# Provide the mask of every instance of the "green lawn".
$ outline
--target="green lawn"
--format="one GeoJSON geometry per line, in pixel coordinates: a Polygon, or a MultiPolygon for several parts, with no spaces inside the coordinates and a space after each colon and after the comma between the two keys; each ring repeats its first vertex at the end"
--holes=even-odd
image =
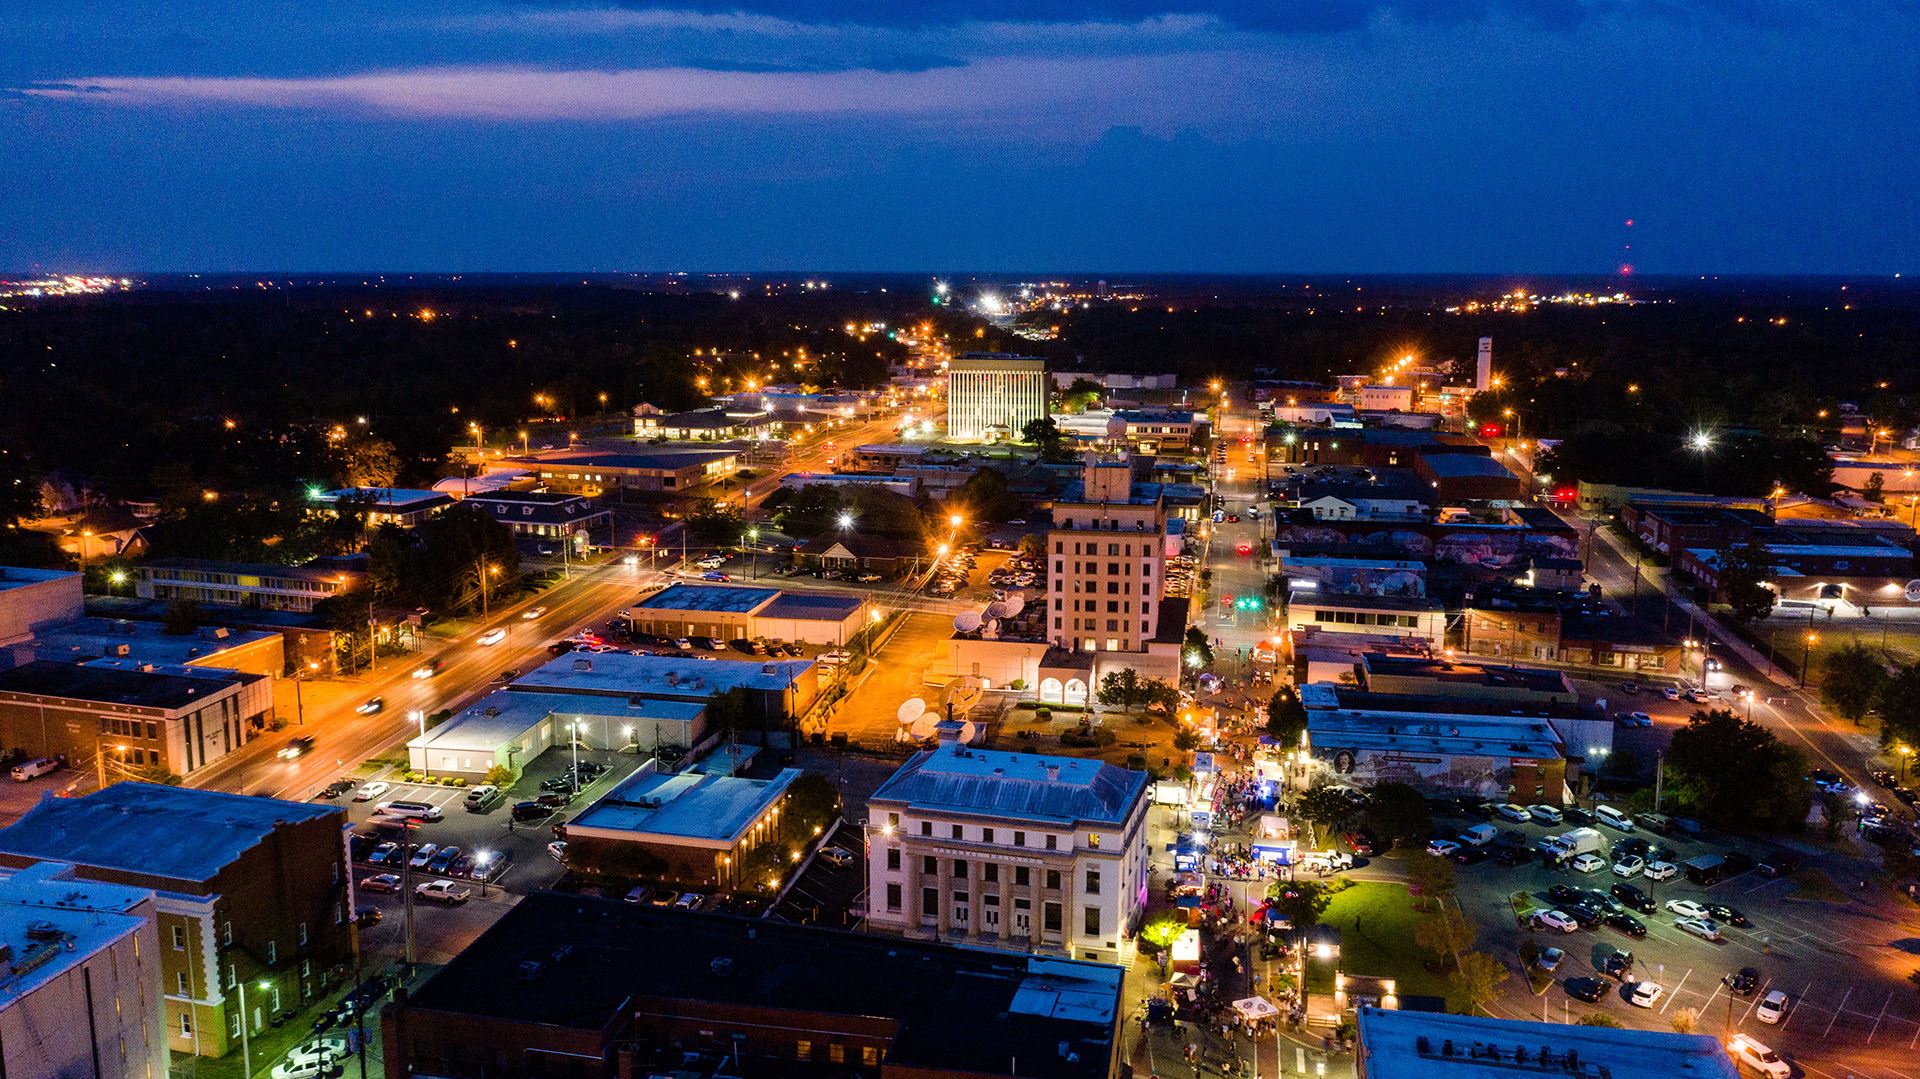
{"type": "Polygon", "coordinates": [[[1340,969],[1349,973],[1393,977],[1401,994],[1446,997],[1449,988],[1445,976],[1426,969],[1427,953],[1413,942],[1413,927],[1420,917],[1405,886],[1382,882],[1359,882],[1333,896],[1323,916],[1323,922],[1339,930],[1341,937],[1340,969]]]}

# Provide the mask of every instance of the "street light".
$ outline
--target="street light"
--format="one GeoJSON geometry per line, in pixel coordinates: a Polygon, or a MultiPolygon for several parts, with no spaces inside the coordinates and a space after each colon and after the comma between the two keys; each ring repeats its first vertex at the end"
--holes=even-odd
{"type": "MultiPolygon", "coordinates": [[[[251,1077],[254,1073],[251,1064],[249,1030],[251,1023],[246,1001],[246,983],[242,981],[236,984],[241,1014],[241,1036],[243,1048],[243,1061],[246,1076],[251,1077]]],[[[263,980],[255,987],[262,993],[271,989],[271,982],[263,980]]]]}
{"type": "Polygon", "coordinates": [[[1900,782],[1904,784],[1907,774],[1908,765],[1917,752],[1912,746],[1901,744],[1895,747],[1901,763],[1900,782]]]}
{"type": "Polygon", "coordinates": [[[855,516],[851,512],[841,511],[837,517],[837,523],[839,528],[844,531],[851,529],[855,521],[855,516]]]}

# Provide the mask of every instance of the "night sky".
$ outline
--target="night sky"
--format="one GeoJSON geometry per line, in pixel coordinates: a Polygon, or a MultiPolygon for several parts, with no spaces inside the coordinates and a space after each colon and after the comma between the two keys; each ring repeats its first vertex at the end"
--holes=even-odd
{"type": "Polygon", "coordinates": [[[1917,272],[1920,235],[1920,6],[1906,0],[1280,0],[1248,5],[1208,0],[669,0],[661,5],[427,0],[9,0],[0,6],[0,271],[713,269],[1494,272],[1917,272]]]}

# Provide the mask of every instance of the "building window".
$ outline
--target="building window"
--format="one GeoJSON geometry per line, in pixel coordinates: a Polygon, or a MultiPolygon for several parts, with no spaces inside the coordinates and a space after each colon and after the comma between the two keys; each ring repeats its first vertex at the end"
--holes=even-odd
{"type": "Polygon", "coordinates": [[[992,843],[994,840],[994,828],[987,827],[982,829],[982,841],[986,843],[992,843]]]}
{"type": "Polygon", "coordinates": [[[229,1016],[229,1038],[239,1038],[241,1033],[241,1015],[236,1011],[229,1016]]]}
{"type": "Polygon", "coordinates": [[[800,1039],[796,1041],[795,1054],[797,1059],[808,1060],[812,1058],[812,1042],[808,1039],[800,1039]]]}
{"type": "Polygon", "coordinates": [[[877,1047],[871,1046],[862,1046],[861,1053],[862,1064],[869,1067],[876,1066],[879,1062],[879,1051],[877,1047]]]}
{"type": "Polygon", "coordinates": [[[923,873],[928,874],[937,874],[937,859],[933,856],[923,856],[923,873]]]}
{"type": "Polygon", "coordinates": [[[962,825],[955,824],[950,827],[950,838],[958,840],[964,838],[964,829],[962,825]]]}
{"type": "Polygon", "coordinates": [[[1045,849],[1049,850],[1053,850],[1057,849],[1057,836],[1051,834],[1045,835],[1045,849]]]}
{"type": "Polygon", "coordinates": [[[176,972],[176,995],[181,996],[190,996],[191,993],[188,974],[185,972],[176,972]]]}
{"type": "Polygon", "coordinates": [[[921,834],[929,838],[932,834],[932,823],[929,821],[921,821],[921,834]]]}
{"type": "Polygon", "coordinates": [[[954,859],[952,863],[952,875],[958,879],[965,879],[967,875],[967,861],[960,859],[954,859]]]}
{"type": "Polygon", "coordinates": [[[1017,830],[1013,834],[1013,844],[1017,847],[1024,847],[1025,843],[1025,832],[1017,830]]]}
{"type": "Polygon", "coordinates": [[[886,851],[886,868],[890,871],[898,871],[901,867],[901,853],[899,848],[895,847],[889,847],[886,851]]]}
{"type": "Polygon", "coordinates": [[[277,941],[270,939],[266,945],[266,961],[269,966],[277,963],[277,941]]]}
{"type": "Polygon", "coordinates": [[[923,889],[922,906],[922,917],[932,916],[939,909],[939,893],[937,888],[928,887],[923,889]]]}
{"type": "Polygon", "coordinates": [[[1100,933],[1100,910],[1094,907],[1090,907],[1085,910],[1084,934],[1090,937],[1097,937],[1100,933]]]}
{"type": "Polygon", "coordinates": [[[981,878],[984,882],[993,883],[998,882],[998,864],[990,862],[983,864],[981,871],[981,878]]]}
{"type": "Polygon", "coordinates": [[[1014,869],[1014,884],[1017,886],[1027,886],[1030,882],[1030,872],[1028,867],[1022,866],[1016,866],[1014,869]]]}
{"type": "Polygon", "coordinates": [[[1101,887],[1100,871],[1096,868],[1089,868],[1086,875],[1085,888],[1086,893],[1096,895],[1100,893],[1101,887]]]}
{"type": "Polygon", "coordinates": [[[902,896],[901,885],[896,882],[891,882],[886,885],[886,903],[888,911],[897,911],[901,908],[902,896]]]}
{"type": "Polygon", "coordinates": [[[303,947],[308,944],[308,930],[307,925],[304,921],[297,924],[297,940],[298,946],[303,947]]]}
{"type": "Polygon", "coordinates": [[[1098,849],[1101,844],[1101,833],[1089,833],[1088,838],[1090,848],[1098,849]]]}
{"type": "Polygon", "coordinates": [[[843,1044],[835,1042],[830,1044],[829,1049],[829,1056],[830,1062],[837,1064],[844,1063],[845,1057],[845,1048],[843,1044]]]}
{"type": "Polygon", "coordinates": [[[1050,890],[1059,890],[1061,886],[1061,874],[1059,870],[1051,870],[1046,870],[1046,882],[1045,887],[1050,890]]]}
{"type": "Polygon", "coordinates": [[[1043,908],[1043,931],[1059,933],[1062,928],[1062,906],[1057,903],[1044,903],[1043,908]]]}
{"type": "Polygon", "coordinates": [[[176,924],[171,927],[171,942],[174,950],[186,950],[186,932],[184,926],[176,924]]]}
{"type": "Polygon", "coordinates": [[[182,1012],[179,1017],[179,1033],[182,1038],[191,1038],[193,1035],[193,1029],[191,1023],[191,1012],[182,1012]]]}

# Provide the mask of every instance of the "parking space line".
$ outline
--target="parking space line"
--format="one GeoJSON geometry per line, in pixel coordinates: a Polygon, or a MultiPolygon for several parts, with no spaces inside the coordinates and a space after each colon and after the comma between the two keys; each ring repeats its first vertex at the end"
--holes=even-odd
{"type": "Polygon", "coordinates": [[[1841,1011],[1845,1009],[1846,1004],[1850,997],[1853,985],[1849,984],[1840,1004],[1835,1008],[1828,1025],[1822,1036],[1823,1040],[1828,1036],[1841,1011]]]}
{"type": "Polygon", "coordinates": [[[1873,1025],[1866,1040],[1869,1045],[1877,1034],[1879,1027],[1886,1017],[1886,1012],[1890,1006],[1893,994],[1890,992],[1883,1006],[1879,1015],[1875,1020],[1873,1025]]]}
{"type": "Polygon", "coordinates": [[[1804,1006],[1811,991],[1816,982],[1810,981],[1799,996],[1793,1000],[1791,1005],[1782,1017],[1779,1026],[1782,1033],[1804,1006]]]}
{"type": "Polygon", "coordinates": [[[1749,999],[1745,1010],[1740,1017],[1740,1023],[1744,1024],[1751,1015],[1760,999],[1764,998],[1771,985],[1771,977],[1764,980],[1762,984],[1749,999]]]}
{"type": "Polygon", "coordinates": [[[1661,1009],[1661,1014],[1665,1014],[1667,1010],[1674,1002],[1691,973],[1691,968],[1689,968],[1669,996],[1666,1003],[1661,1009]]]}

